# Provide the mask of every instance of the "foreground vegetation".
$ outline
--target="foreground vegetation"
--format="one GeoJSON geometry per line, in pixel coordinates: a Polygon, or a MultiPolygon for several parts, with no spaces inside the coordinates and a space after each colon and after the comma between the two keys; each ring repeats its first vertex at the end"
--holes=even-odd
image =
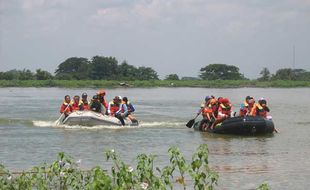
{"type": "Polygon", "coordinates": [[[303,81],[281,80],[268,81],[248,80],[160,80],[138,81],[127,81],[105,80],[0,80],[0,87],[50,87],[73,88],[105,88],[128,87],[132,88],[149,87],[190,87],[213,88],[230,88],[253,87],[263,88],[270,87],[283,88],[306,87],[310,87],[310,81],[303,81]]]}
{"type": "MultiPolygon", "coordinates": [[[[131,166],[121,161],[118,155],[112,150],[105,151],[106,161],[112,161],[112,166],[109,170],[105,170],[101,167],[97,166],[88,171],[84,171],[79,168],[79,162],[75,162],[72,158],[62,153],[58,153],[58,159],[49,165],[45,164],[41,166],[34,167],[29,171],[25,171],[18,174],[13,174],[6,170],[4,166],[0,165],[0,189],[23,190],[38,189],[42,190],[53,189],[67,190],[68,189],[96,189],[100,190],[105,189],[130,190],[135,189],[148,189],[161,190],[178,188],[187,189],[197,189],[201,190],[206,189],[210,190],[214,189],[218,181],[218,174],[209,168],[208,155],[208,146],[205,144],[199,146],[193,155],[191,160],[188,164],[178,148],[173,147],[168,150],[170,159],[170,164],[162,168],[155,167],[154,163],[156,156],[143,154],[138,155],[136,159],[137,161],[136,166],[131,166]]],[[[268,184],[262,184],[256,189],[263,190],[269,190],[268,184]]]]}
{"type": "Polygon", "coordinates": [[[1,174],[0,179],[0,189],[99,189],[116,189],[120,190],[125,189],[127,190],[132,189],[173,189],[174,186],[181,186],[184,190],[188,188],[193,189],[208,189],[212,190],[217,183],[218,179],[218,174],[210,169],[208,163],[208,150],[207,145],[201,145],[194,154],[190,163],[188,165],[177,147],[169,148],[170,164],[162,168],[156,167],[155,169],[154,162],[156,156],[143,154],[138,155],[136,159],[137,163],[135,167],[127,164],[120,160],[119,156],[113,150],[105,151],[106,159],[113,162],[111,169],[107,171],[98,166],[88,171],[82,171],[77,163],[71,158],[63,153],[59,153],[58,159],[49,165],[45,164],[39,167],[35,167],[28,172],[24,172],[15,176],[10,173],[1,165],[0,170],[1,174]],[[187,184],[189,179],[191,184],[187,184]]]}

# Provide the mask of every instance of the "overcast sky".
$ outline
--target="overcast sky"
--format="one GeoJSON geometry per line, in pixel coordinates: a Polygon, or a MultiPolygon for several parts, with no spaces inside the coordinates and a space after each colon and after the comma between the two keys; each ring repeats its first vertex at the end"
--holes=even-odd
{"type": "Polygon", "coordinates": [[[6,71],[12,69],[29,69],[33,71],[39,68],[53,73],[59,64],[70,57],[83,57],[90,58],[96,55],[116,57],[119,62],[126,60],[129,64],[137,66],[145,66],[154,68],[162,78],[168,74],[175,73],[181,76],[198,76],[200,68],[212,63],[220,63],[238,66],[247,78],[256,78],[263,67],[269,68],[272,73],[281,68],[293,67],[293,45],[296,50],[295,67],[310,70],[310,0],[148,0],[0,0],[0,71],[6,71]]]}

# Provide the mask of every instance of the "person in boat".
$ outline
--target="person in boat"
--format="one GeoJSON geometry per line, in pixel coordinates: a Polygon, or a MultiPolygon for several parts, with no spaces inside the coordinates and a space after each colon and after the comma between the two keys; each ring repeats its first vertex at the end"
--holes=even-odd
{"type": "Polygon", "coordinates": [[[60,109],[60,113],[65,115],[66,118],[71,112],[72,114],[72,109],[70,96],[68,95],[67,94],[64,98],[64,102],[62,104],[60,109]]]}
{"type": "Polygon", "coordinates": [[[80,97],[77,95],[75,95],[73,99],[73,102],[71,103],[72,109],[72,111],[83,111],[84,109],[82,102],[80,101],[80,97]]]}
{"type": "Polygon", "coordinates": [[[98,98],[100,103],[106,108],[104,109],[108,109],[108,104],[105,99],[106,92],[103,90],[99,90],[97,93],[98,98]]]}
{"type": "Polygon", "coordinates": [[[122,103],[127,106],[128,111],[126,115],[124,116],[127,117],[134,123],[137,123],[138,122],[133,115],[133,112],[135,112],[135,108],[131,102],[129,101],[127,97],[123,97],[122,101],[123,99],[123,102],[122,103]]]}
{"type": "Polygon", "coordinates": [[[106,111],[105,107],[101,104],[99,100],[98,95],[94,95],[91,101],[89,106],[89,110],[99,113],[103,114],[104,115],[106,111]]]}
{"type": "Polygon", "coordinates": [[[201,130],[204,130],[210,126],[215,119],[214,110],[213,112],[214,106],[214,102],[215,104],[216,100],[214,96],[206,96],[205,101],[201,106],[201,110],[200,111],[202,114],[203,119],[202,119],[200,127],[201,127],[201,130]]]}
{"type": "Polygon", "coordinates": [[[198,114],[202,113],[203,109],[208,106],[209,102],[210,99],[211,101],[212,97],[213,96],[206,96],[204,102],[201,103],[200,109],[197,114],[198,114]]]}
{"type": "Polygon", "coordinates": [[[89,102],[87,97],[88,97],[87,93],[84,92],[82,95],[81,103],[83,106],[83,110],[89,110],[89,102]]]}
{"type": "Polygon", "coordinates": [[[268,106],[267,107],[267,102],[264,98],[260,98],[258,102],[259,103],[255,103],[250,113],[251,116],[260,116],[266,118],[267,118],[267,112],[270,112],[270,110],[268,106]]]}
{"type": "Polygon", "coordinates": [[[124,120],[125,116],[126,115],[128,114],[128,110],[126,105],[124,104],[122,104],[122,98],[119,96],[115,96],[115,97],[110,103],[109,101],[108,110],[108,114],[111,116],[113,116],[119,119],[122,125],[124,126],[125,124],[124,120]]]}
{"type": "Polygon", "coordinates": [[[218,124],[222,122],[226,119],[231,117],[232,107],[231,103],[230,103],[229,99],[225,98],[221,98],[220,100],[219,98],[219,105],[217,118],[212,124],[210,128],[212,129],[218,124]]]}
{"type": "Polygon", "coordinates": [[[245,101],[241,104],[239,112],[239,116],[243,117],[244,116],[249,115],[255,103],[255,102],[254,98],[250,96],[246,96],[245,101]]]}

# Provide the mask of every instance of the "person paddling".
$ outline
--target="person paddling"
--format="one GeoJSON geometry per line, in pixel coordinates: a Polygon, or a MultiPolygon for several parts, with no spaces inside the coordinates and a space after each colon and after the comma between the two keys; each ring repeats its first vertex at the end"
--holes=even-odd
{"type": "Polygon", "coordinates": [[[216,100],[212,97],[214,96],[206,96],[205,101],[201,106],[201,110],[200,111],[202,114],[203,119],[202,120],[200,126],[201,130],[203,130],[204,131],[210,124],[211,126],[211,123],[215,117],[213,113],[213,111],[211,101],[214,102],[211,100],[216,100]]]}
{"type": "Polygon", "coordinates": [[[67,94],[64,98],[64,102],[62,104],[60,109],[60,113],[65,115],[66,118],[71,112],[72,114],[72,109],[70,96],[68,95],[67,94]]]}

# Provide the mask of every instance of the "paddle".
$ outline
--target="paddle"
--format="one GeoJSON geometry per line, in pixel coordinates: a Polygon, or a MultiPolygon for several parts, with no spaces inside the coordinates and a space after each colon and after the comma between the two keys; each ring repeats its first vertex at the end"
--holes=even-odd
{"type": "Polygon", "coordinates": [[[70,105],[70,102],[68,105],[64,110],[60,117],[55,121],[55,125],[58,126],[63,119],[63,117],[65,114],[65,112],[70,105]]]}
{"type": "Polygon", "coordinates": [[[199,113],[198,113],[195,118],[190,120],[190,121],[187,122],[186,126],[189,128],[191,128],[195,122],[195,119],[201,114],[199,113]]]}

